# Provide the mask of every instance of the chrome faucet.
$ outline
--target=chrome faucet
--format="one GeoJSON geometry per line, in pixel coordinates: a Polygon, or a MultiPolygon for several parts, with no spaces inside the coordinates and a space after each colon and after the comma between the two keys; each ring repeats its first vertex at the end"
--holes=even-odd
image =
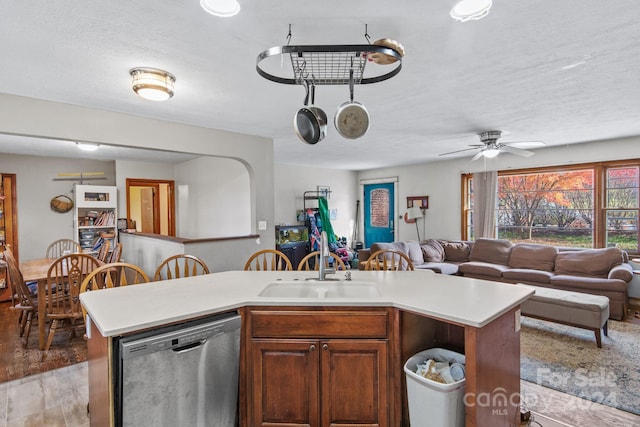
{"type": "Polygon", "coordinates": [[[319,269],[319,278],[318,280],[322,281],[326,280],[326,275],[335,273],[335,268],[330,268],[326,267],[326,262],[330,257],[329,244],[328,237],[326,231],[322,231],[320,239],[320,244],[319,269]]]}

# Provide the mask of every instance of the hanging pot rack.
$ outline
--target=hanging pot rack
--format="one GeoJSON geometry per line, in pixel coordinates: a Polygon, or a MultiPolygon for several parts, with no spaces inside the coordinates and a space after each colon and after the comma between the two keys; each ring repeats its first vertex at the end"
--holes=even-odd
{"type": "Polygon", "coordinates": [[[302,84],[312,76],[315,85],[348,85],[350,80],[350,70],[353,70],[353,84],[369,84],[384,81],[398,74],[402,66],[402,55],[397,51],[389,47],[373,44],[356,44],[354,45],[289,45],[273,47],[262,52],[257,56],[256,67],[258,74],[267,79],[277,83],[294,85],[302,84]],[[265,59],[280,55],[289,56],[294,76],[277,75],[267,71],[260,65],[265,59]],[[380,54],[396,60],[392,63],[393,69],[385,73],[365,78],[365,70],[369,57],[373,54],[380,54]]]}

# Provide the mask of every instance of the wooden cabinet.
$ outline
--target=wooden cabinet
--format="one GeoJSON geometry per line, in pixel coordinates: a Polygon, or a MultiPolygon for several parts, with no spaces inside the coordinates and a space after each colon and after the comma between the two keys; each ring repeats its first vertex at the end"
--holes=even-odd
{"type": "Polygon", "coordinates": [[[391,313],[386,309],[339,309],[334,306],[331,310],[305,309],[268,309],[256,307],[248,310],[247,381],[248,426],[330,426],[349,425],[385,427],[390,425],[389,412],[391,387],[388,381],[390,361],[389,341],[391,326],[391,313]]]}
{"type": "Polygon", "coordinates": [[[74,219],[75,229],[75,237],[82,247],[85,253],[96,254],[105,240],[109,240],[112,249],[117,241],[117,187],[113,186],[75,185],[74,219]]]}

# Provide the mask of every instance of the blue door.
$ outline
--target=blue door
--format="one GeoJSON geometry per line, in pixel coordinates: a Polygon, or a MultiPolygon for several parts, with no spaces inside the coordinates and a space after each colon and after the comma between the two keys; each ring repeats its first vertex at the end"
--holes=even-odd
{"type": "Polygon", "coordinates": [[[381,242],[394,242],[394,220],[395,216],[394,201],[394,182],[389,183],[369,184],[364,184],[364,225],[365,247],[370,247],[372,243],[381,242]]]}

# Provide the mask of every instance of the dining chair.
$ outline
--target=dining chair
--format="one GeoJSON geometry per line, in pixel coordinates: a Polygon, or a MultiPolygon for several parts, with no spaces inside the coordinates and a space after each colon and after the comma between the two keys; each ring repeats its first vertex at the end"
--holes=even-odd
{"type": "Polygon", "coordinates": [[[110,240],[104,240],[104,241],[100,247],[100,249],[96,255],[95,257],[100,261],[103,263],[107,263],[108,259],[110,255],[110,240]]]}
{"type": "Polygon", "coordinates": [[[177,278],[201,275],[210,273],[209,269],[205,262],[195,256],[186,254],[179,254],[167,258],[161,262],[155,271],[153,281],[165,280],[177,278]]]}
{"type": "Polygon", "coordinates": [[[389,271],[414,270],[414,265],[408,256],[402,252],[398,251],[381,249],[370,255],[365,264],[365,270],[385,270],[389,271]]]}
{"type": "Polygon", "coordinates": [[[286,255],[280,251],[272,249],[265,249],[256,252],[249,258],[245,264],[244,269],[246,271],[280,271],[284,270],[289,271],[293,270],[292,264],[286,255]]]}
{"type": "MultiPolygon", "coordinates": [[[[320,264],[320,251],[313,251],[302,258],[298,266],[298,271],[318,271],[320,264]]],[[[334,253],[330,253],[330,256],[333,258],[336,271],[341,270],[346,270],[346,266],[342,260],[338,255],[334,253]]],[[[325,262],[326,267],[330,267],[328,258],[325,262]]]]}
{"type": "Polygon", "coordinates": [[[82,253],[82,248],[79,243],[71,239],[59,239],[50,244],[47,248],[46,253],[46,258],[58,258],[64,255],[74,253],[82,253]]]}
{"type": "MultiPolygon", "coordinates": [[[[94,291],[109,288],[146,283],[150,282],[148,275],[139,267],[133,264],[122,262],[103,264],[95,269],[88,275],[84,279],[80,287],[80,293],[94,291]]],[[[86,310],[82,307],[82,314],[86,319],[86,310]]]]}
{"type": "Polygon", "coordinates": [[[4,251],[4,256],[7,266],[6,265],[9,282],[15,299],[14,303],[11,307],[12,310],[20,310],[20,316],[19,318],[21,343],[23,347],[27,347],[32,323],[37,320],[38,306],[37,298],[31,293],[24,280],[18,264],[10,248],[6,247],[4,251]]]}
{"type": "Polygon", "coordinates": [[[50,266],[47,275],[47,281],[45,289],[46,295],[45,319],[39,321],[51,321],[45,349],[45,356],[50,348],[57,330],[69,329],[74,337],[76,328],[82,323],[83,317],[79,297],[81,285],[85,277],[100,266],[100,262],[90,254],[76,253],[58,257],[50,266]]]}
{"type": "Polygon", "coordinates": [[[121,257],[122,253],[122,243],[117,243],[113,248],[109,257],[108,258],[107,263],[111,263],[120,262],[121,257]]]}

